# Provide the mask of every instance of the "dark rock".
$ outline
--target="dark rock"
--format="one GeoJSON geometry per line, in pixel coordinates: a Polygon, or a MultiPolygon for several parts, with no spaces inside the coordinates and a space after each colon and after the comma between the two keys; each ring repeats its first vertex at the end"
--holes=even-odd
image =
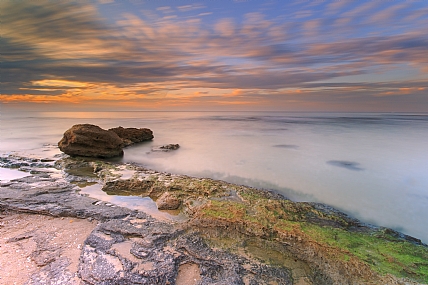
{"type": "Polygon", "coordinates": [[[65,132],[63,137],[58,144],[61,151],[72,156],[98,157],[105,158],[119,156],[123,155],[123,141],[116,133],[105,130],[97,126],[89,124],[79,124],[74,126],[65,132]]]}
{"type": "Polygon", "coordinates": [[[120,126],[118,127],[109,129],[109,131],[111,131],[115,133],[122,139],[125,146],[127,146],[145,141],[151,140],[154,138],[153,133],[150,129],[144,128],[136,129],[138,128],[124,128],[120,126]]]}
{"type": "Polygon", "coordinates": [[[152,148],[152,151],[155,152],[167,152],[172,150],[176,150],[180,147],[179,144],[168,144],[166,145],[165,145],[157,147],[152,148]]]}
{"type": "Polygon", "coordinates": [[[150,129],[142,128],[127,128],[119,127],[105,130],[95,125],[87,124],[74,125],[74,126],[65,132],[63,137],[58,144],[60,150],[69,155],[74,156],[109,158],[123,155],[123,147],[137,143],[153,139],[153,133],[150,129]]]}
{"type": "Polygon", "coordinates": [[[363,168],[359,167],[359,163],[356,162],[346,161],[331,160],[326,162],[331,165],[340,167],[345,168],[350,170],[359,171],[364,170],[363,168]]]}
{"type": "Polygon", "coordinates": [[[159,148],[164,149],[168,149],[172,150],[170,149],[175,150],[177,149],[181,146],[178,144],[166,144],[168,145],[164,145],[159,148]]]}
{"type": "Polygon", "coordinates": [[[179,148],[179,144],[170,144],[166,145],[159,147],[162,149],[171,150],[175,150],[179,148]]]}

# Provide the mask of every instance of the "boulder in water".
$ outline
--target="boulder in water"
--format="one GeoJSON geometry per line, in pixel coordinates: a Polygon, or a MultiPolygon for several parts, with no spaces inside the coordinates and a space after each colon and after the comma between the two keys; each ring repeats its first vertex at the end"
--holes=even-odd
{"type": "Polygon", "coordinates": [[[123,155],[123,147],[125,147],[137,143],[153,139],[153,133],[150,129],[144,128],[127,128],[119,127],[106,130],[103,129],[98,126],[89,124],[79,124],[74,126],[65,132],[63,137],[58,144],[60,150],[69,155],[74,156],[109,158],[123,155]]]}
{"type": "Polygon", "coordinates": [[[123,140],[114,132],[105,130],[95,125],[87,124],[79,124],[75,125],[65,132],[63,138],[59,141],[58,145],[61,151],[69,155],[74,156],[109,158],[123,155],[123,140]]]}

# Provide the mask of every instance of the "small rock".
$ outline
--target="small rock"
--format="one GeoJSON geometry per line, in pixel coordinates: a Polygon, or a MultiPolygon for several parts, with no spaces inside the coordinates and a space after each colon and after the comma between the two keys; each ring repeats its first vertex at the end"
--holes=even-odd
{"type": "Polygon", "coordinates": [[[166,145],[165,145],[157,147],[152,148],[152,151],[155,152],[160,152],[158,151],[167,152],[172,150],[176,150],[180,147],[179,144],[168,144],[166,145]]]}
{"type": "Polygon", "coordinates": [[[175,150],[179,148],[180,147],[179,144],[169,144],[167,145],[161,146],[160,149],[175,150]]]}
{"type": "Polygon", "coordinates": [[[174,195],[168,192],[165,192],[160,196],[156,202],[157,205],[159,210],[175,210],[179,208],[181,204],[181,201],[174,195]]]}

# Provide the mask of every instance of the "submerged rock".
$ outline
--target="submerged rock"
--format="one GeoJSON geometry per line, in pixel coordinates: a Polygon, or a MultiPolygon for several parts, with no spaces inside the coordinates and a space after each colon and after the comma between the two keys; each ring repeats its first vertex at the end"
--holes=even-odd
{"type": "Polygon", "coordinates": [[[124,128],[120,126],[118,127],[109,129],[109,131],[111,131],[115,133],[122,139],[125,146],[127,146],[145,141],[151,140],[154,138],[153,133],[150,129],[144,128],[136,129],[138,128],[124,128]]]}
{"type": "Polygon", "coordinates": [[[61,151],[69,155],[74,156],[96,157],[107,158],[123,155],[123,141],[116,133],[105,130],[95,125],[87,124],[79,124],[74,126],[65,132],[63,138],[59,141],[58,145],[61,151]]]}
{"type": "Polygon", "coordinates": [[[350,161],[342,161],[336,160],[333,160],[326,162],[331,165],[340,167],[345,168],[350,170],[359,171],[364,170],[363,168],[359,167],[359,163],[350,161]]]}
{"type": "Polygon", "coordinates": [[[152,150],[154,152],[167,152],[172,150],[176,150],[180,147],[179,144],[166,144],[168,145],[164,145],[157,147],[153,147],[152,150]]]}

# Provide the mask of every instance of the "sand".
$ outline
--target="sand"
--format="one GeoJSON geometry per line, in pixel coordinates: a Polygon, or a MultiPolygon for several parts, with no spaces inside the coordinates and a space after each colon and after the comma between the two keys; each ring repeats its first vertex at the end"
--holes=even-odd
{"type": "Polygon", "coordinates": [[[9,212],[1,211],[0,216],[0,284],[9,285],[15,284],[19,285],[25,283],[32,278],[37,278],[38,273],[52,262],[59,259],[66,261],[65,271],[68,275],[72,276],[70,280],[74,280],[73,284],[79,284],[80,282],[76,274],[78,267],[78,263],[84,240],[89,235],[96,225],[96,221],[91,222],[84,219],[78,219],[66,217],[54,217],[42,215],[9,212]]]}

